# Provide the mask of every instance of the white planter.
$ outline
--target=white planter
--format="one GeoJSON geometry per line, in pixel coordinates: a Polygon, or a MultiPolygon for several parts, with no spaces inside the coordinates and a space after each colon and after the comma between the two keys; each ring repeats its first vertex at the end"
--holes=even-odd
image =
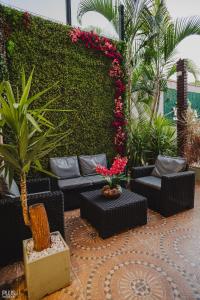
{"type": "Polygon", "coordinates": [[[28,293],[28,300],[38,300],[46,295],[54,292],[70,284],[70,257],[69,248],[62,237],[59,232],[55,232],[51,234],[59,234],[60,237],[64,245],[63,249],[59,250],[55,253],[49,254],[43,257],[37,258],[31,261],[27,252],[27,243],[33,239],[24,240],[23,244],[24,264],[26,281],[28,293]]]}

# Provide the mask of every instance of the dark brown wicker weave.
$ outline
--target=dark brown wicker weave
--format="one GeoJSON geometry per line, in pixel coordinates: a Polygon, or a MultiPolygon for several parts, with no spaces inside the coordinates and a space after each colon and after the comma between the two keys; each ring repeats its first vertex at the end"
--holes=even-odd
{"type": "Polygon", "coordinates": [[[139,182],[135,181],[135,179],[140,177],[151,176],[154,166],[148,166],[144,167],[136,167],[132,168],[131,190],[136,193],[140,194],[146,197],[148,201],[148,207],[153,210],[158,212],[162,215],[166,217],[173,215],[177,213],[194,207],[194,200],[195,180],[195,176],[194,172],[190,171],[186,171],[162,176],[161,181],[161,189],[159,190],[139,182]]]}
{"type": "Polygon", "coordinates": [[[136,194],[124,189],[122,195],[117,199],[113,200],[109,200],[105,198],[101,195],[101,189],[97,190],[81,193],[81,205],[80,209],[81,213],[81,217],[86,219],[98,230],[99,234],[102,238],[107,238],[120,231],[127,228],[132,228],[136,226],[143,225],[147,223],[147,201],[145,197],[136,194]]]}

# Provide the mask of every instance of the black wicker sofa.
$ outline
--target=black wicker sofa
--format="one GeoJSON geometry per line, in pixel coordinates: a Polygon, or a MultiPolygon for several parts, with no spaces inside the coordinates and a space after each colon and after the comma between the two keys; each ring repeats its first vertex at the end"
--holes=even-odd
{"type": "Polygon", "coordinates": [[[97,163],[107,167],[107,161],[106,154],[98,154],[96,155],[82,155],[78,157],[76,156],[60,157],[50,158],[50,167],[51,171],[58,177],[58,179],[52,178],[52,186],[54,190],[61,190],[64,194],[64,207],[65,211],[80,208],[80,193],[93,190],[100,188],[105,184],[105,180],[99,175],[97,175],[95,170],[97,163]]]}
{"type": "MultiPolygon", "coordinates": [[[[187,164],[183,165],[183,168],[175,168],[174,172],[163,168],[165,174],[156,174],[155,169],[158,165],[157,160],[155,165],[139,167],[132,167],[131,186],[131,190],[136,193],[140,194],[146,197],[148,202],[148,207],[166,217],[173,215],[184,210],[194,208],[195,177],[195,173],[187,170],[187,164]]],[[[162,159],[163,160],[177,159],[178,158],[160,157],[162,165],[162,159]]]]}
{"type": "MultiPolygon", "coordinates": [[[[0,236],[1,240],[0,245],[0,267],[16,261],[22,259],[22,240],[26,239],[31,237],[31,233],[28,227],[24,225],[20,200],[19,195],[13,196],[5,196],[0,199],[0,236]]],[[[27,182],[28,194],[28,206],[38,203],[43,203],[45,207],[47,214],[49,222],[51,232],[55,231],[59,231],[64,238],[64,200],[63,193],[60,191],[51,192],[50,182],[49,178],[40,178],[38,179],[34,179],[27,182]]]]}

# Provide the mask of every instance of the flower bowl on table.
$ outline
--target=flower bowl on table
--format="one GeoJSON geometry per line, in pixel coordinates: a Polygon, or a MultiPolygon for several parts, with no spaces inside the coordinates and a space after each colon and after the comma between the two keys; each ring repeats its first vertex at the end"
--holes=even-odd
{"type": "Polygon", "coordinates": [[[96,172],[99,174],[106,180],[107,184],[102,189],[102,195],[106,198],[111,199],[115,199],[119,197],[122,193],[122,189],[120,184],[123,179],[124,181],[126,177],[124,173],[125,169],[126,166],[128,161],[126,157],[122,157],[116,156],[118,157],[115,157],[112,165],[110,169],[106,168],[106,167],[99,165],[96,166],[96,172]]]}

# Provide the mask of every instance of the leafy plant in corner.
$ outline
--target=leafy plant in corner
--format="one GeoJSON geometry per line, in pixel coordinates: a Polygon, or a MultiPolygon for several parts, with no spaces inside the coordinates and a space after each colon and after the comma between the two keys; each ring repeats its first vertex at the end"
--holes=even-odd
{"type": "Polygon", "coordinates": [[[148,119],[143,119],[133,120],[129,125],[129,140],[128,147],[129,166],[137,166],[154,163],[158,154],[167,155],[176,155],[176,131],[174,126],[169,120],[162,116],[158,116],[153,119],[150,125],[148,119]]]}
{"type": "MultiPolygon", "coordinates": [[[[1,120],[0,125],[1,131],[1,135],[3,135],[4,129],[8,128],[11,133],[8,144],[0,144],[0,155],[3,161],[0,170],[5,177],[9,177],[10,185],[15,175],[19,176],[20,180],[21,198],[21,202],[24,221],[26,226],[32,227],[27,204],[27,194],[26,179],[31,167],[32,168],[51,175],[49,172],[44,170],[40,162],[42,158],[55,148],[61,146],[63,142],[68,136],[70,132],[61,132],[62,126],[66,121],[66,119],[56,126],[45,117],[45,114],[50,111],[69,111],[67,110],[56,110],[51,108],[51,105],[57,101],[58,97],[45,102],[46,104],[37,108],[32,108],[32,104],[37,102],[40,98],[56,85],[56,84],[32,96],[29,97],[34,69],[31,73],[27,81],[24,70],[21,72],[22,90],[22,94],[20,98],[18,92],[15,98],[10,82],[4,80],[0,85],[0,110],[1,120]]],[[[36,237],[33,236],[34,242],[36,237]]]]}

